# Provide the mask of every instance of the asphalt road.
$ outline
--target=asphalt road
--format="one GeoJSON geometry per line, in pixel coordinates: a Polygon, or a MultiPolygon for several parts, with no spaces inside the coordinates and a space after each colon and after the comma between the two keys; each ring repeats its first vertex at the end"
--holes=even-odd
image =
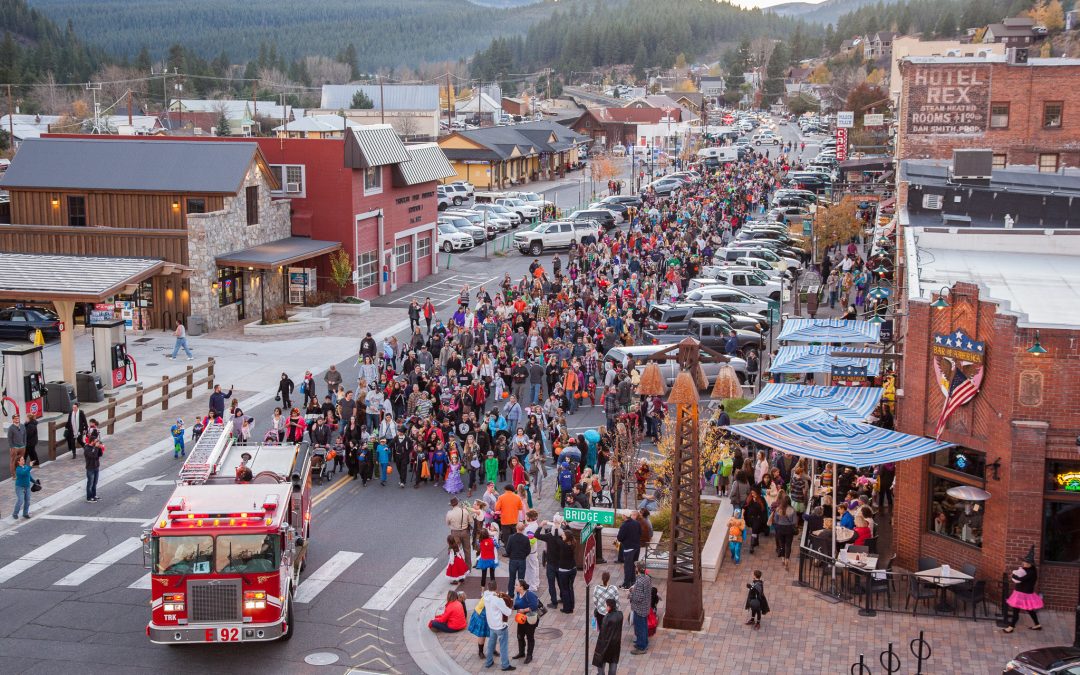
{"type": "MultiPolygon", "coordinates": [[[[318,486],[306,578],[310,580],[327,561],[345,561],[331,581],[307,603],[296,608],[296,635],[290,642],[208,646],[169,647],[151,644],[145,636],[150,591],[138,539],[144,526],[156,516],[170,493],[179,463],[166,453],[139,470],[98,490],[101,502],[87,503],[80,499],[5,532],[0,542],[0,673],[49,674],[74,671],[85,675],[171,672],[248,673],[383,672],[418,673],[404,645],[403,618],[410,603],[446,564],[444,514],[449,496],[443,489],[428,485],[418,490],[349,481],[318,486]],[[337,657],[333,666],[311,666],[303,660],[314,653],[337,657]],[[128,483],[148,479],[150,484],[133,486],[128,483]]],[[[446,318],[462,284],[496,283],[506,271],[515,279],[525,272],[531,259],[511,251],[508,255],[485,257],[478,252],[457,256],[451,268],[434,280],[408,286],[379,304],[401,307],[403,319],[408,298],[431,296],[446,318]]],[[[275,405],[268,392],[246,411],[256,419],[255,428],[263,431],[275,405]]],[[[603,423],[601,408],[584,408],[571,418],[572,430],[583,430],[603,423]]],[[[355,382],[357,371],[354,358],[337,365],[347,382],[355,382]]],[[[568,194],[581,187],[569,184],[552,188],[568,194]]],[[[779,127],[785,138],[794,136],[793,127],[779,127]]]]}

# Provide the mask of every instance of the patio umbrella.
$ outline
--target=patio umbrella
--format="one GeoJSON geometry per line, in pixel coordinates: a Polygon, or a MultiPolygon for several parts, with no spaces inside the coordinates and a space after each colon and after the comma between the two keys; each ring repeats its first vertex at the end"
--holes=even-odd
{"type": "Polygon", "coordinates": [[[965,501],[985,501],[992,497],[990,493],[982,489],[972,486],[962,485],[949,488],[946,493],[949,497],[965,501]]]}

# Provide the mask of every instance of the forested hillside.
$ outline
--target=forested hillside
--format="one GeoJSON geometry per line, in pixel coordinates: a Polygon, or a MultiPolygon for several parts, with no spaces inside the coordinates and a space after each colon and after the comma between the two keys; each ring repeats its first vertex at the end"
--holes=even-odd
{"type": "Polygon", "coordinates": [[[211,57],[225,51],[234,62],[243,62],[257,55],[261,44],[274,44],[284,59],[317,54],[334,55],[353,42],[360,68],[365,71],[461,58],[488,44],[493,37],[524,32],[532,23],[550,14],[555,3],[549,0],[525,7],[502,9],[477,5],[465,0],[307,0],[303,2],[282,2],[278,0],[247,0],[240,2],[209,0],[32,0],[32,5],[63,25],[70,20],[79,36],[119,57],[134,57],[145,45],[155,59],[161,57],[166,46],[181,43],[191,53],[211,57]]]}
{"type": "Polygon", "coordinates": [[[840,41],[853,36],[866,34],[881,30],[891,30],[906,34],[922,33],[926,39],[934,37],[948,38],[958,36],[964,29],[983,27],[990,23],[999,22],[1005,17],[1018,15],[1032,6],[1033,0],[909,0],[893,4],[878,3],[866,6],[840,17],[837,22],[835,32],[830,31],[826,46],[833,50],[838,49],[840,41]]]}
{"type": "MultiPolygon", "coordinates": [[[[476,54],[472,70],[475,75],[490,79],[502,73],[525,72],[551,67],[563,73],[605,65],[632,64],[640,71],[654,66],[670,67],[680,52],[690,61],[703,57],[722,43],[738,41],[742,37],[768,36],[783,38],[793,33],[800,22],[757,10],[745,10],[729,4],[696,0],[609,0],[585,5],[575,4],[560,8],[550,17],[533,25],[525,36],[497,38],[485,49],[476,54]]],[[[820,34],[819,27],[803,27],[808,34],[820,34]]]]}
{"type": "Polygon", "coordinates": [[[40,79],[48,73],[52,73],[58,81],[85,81],[98,67],[104,59],[100,51],[87,48],[70,25],[63,29],[40,12],[27,6],[25,0],[0,0],[0,83],[15,83],[40,79]]]}

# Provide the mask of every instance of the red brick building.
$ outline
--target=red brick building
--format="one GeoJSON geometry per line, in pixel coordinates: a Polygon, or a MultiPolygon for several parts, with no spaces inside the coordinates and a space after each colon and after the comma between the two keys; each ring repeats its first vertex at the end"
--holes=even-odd
{"type": "Polygon", "coordinates": [[[931,556],[958,569],[964,562],[976,565],[991,594],[997,596],[1003,573],[1013,570],[1032,545],[1040,565],[1040,588],[1050,606],[1073,607],[1080,596],[1080,400],[1080,270],[1075,263],[1080,252],[1080,232],[923,228],[905,227],[899,255],[900,305],[897,351],[904,353],[897,392],[896,429],[907,433],[933,437],[946,399],[942,381],[950,381],[957,367],[979,384],[978,394],[949,417],[940,439],[957,444],[955,448],[897,465],[894,527],[899,564],[913,570],[917,558],[931,556]],[[946,495],[948,489],[962,484],[984,489],[992,495],[985,502],[963,502],[946,495]],[[942,297],[944,308],[931,304],[942,297]]]}
{"type": "Polygon", "coordinates": [[[900,123],[897,152],[897,159],[945,159],[957,148],[993,148],[995,168],[1019,164],[1037,166],[1043,172],[1056,172],[1062,167],[1080,167],[1080,88],[1075,87],[1080,78],[1080,59],[1056,58],[1026,58],[1026,50],[1021,50],[1025,57],[991,55],[983,57],[907,57],[899,63],[903,81],[898,112],[900,123]]]}
{"type": "Polygon", "coordinates": [[[638,144],[638,126],[658,125],[662,120],[669,119],[676,122],[681,120],[681,108],[673,106],[667,109],[644,107],[600,108],[586,110],[571,126],[572,130],[592,138],[596,146],[611,148],[617,145],[631,146],[638,144]]]}

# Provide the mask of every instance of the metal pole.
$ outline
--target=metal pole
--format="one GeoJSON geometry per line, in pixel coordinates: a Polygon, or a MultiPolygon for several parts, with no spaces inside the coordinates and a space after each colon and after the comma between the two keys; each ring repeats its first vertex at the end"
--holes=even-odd
{"type": "Polygon", "coordinates": [[[590,608],[591,584],[586,584],[585,603],[585,675],[589,675],[590,669],[589,643],[590,641],[590,623],[591,615],[590,608]]]}
{"type": "Polygon", "coordinates": [[[266,324],[265,299],[265,270],[260,269],[259,273],[260,289],[261,317],[262,326],[266,324]]]}

